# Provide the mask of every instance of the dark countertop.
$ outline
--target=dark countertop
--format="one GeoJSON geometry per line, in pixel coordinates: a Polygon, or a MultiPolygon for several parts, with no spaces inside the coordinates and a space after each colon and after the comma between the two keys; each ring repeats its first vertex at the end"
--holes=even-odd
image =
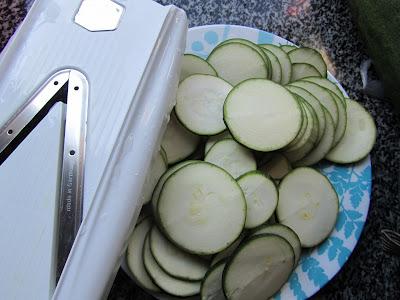
{"type": "MultiPolygon", "coordinates": [[[[372,153],[373,176],[373,185],[370,209],[361,239],[350,258],[343,268],[314,298],[323,299],[400,299],[400,259],[383,253],[380,238],[380,229],[387,228],[400,230],[399,174],[400,166],[400,118],[394,112],[392,104],[365,96],[361,91],[362,85],[359,67],[362,61],[368,58],[358,36],[357,30],[353,24],[347,1],[343,0],[215,0],[158,0],[163,4],[174,4],[184,9],[188,15],[190,27],[209,24],[238,24],[257,28],[272,32],[300,45],[314,47],[324,52],[331,63],[330,70],[343,85],[350,97],[359,101],[369,110],[375,119],[378,129],[377,143],[372,153]]],[[[134,285],[124,273],[120,270],[108,299],[152,299],[134,285]]]]}
{"type": "MultiPolygon", "coordinates": [[[[157,0],[163,4],[174,4],[186,10],[191,26],[210,24],[235,24],[254,27],[275,33],[300,45],[311,46],[323,51],[331,63],[330,70],[342,84],[351,97],[361,102],[371,113],[376,121],[378,129],[377,143],[372,153],[373,175],[373,188],[369,215],[361,239],[350,258],[343,268],[314,298],[321,299],[400,299],[400,259],[386,254],[382,250],[380,238],[380,229],[389,228],[400,231],[399,173],[400,167],[400,117],[394,113],[393,106],[386,102],[368,97],[362,94],[359,67],[362,61],[368,58],[360,41],[345,0],[168,0],[157,0]]],[[[0,50],[25,13],[23,0],[0,0],[0,50]]],[[[134,285],[123,271],[119,271],[108,299],[153,299],[134,285]]]]}

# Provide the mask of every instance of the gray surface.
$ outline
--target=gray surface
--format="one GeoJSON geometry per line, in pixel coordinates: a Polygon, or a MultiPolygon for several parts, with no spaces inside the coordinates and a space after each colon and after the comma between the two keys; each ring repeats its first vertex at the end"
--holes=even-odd
{"type": "MultiPolygon", "coordinates": [[[[394,114],[392,104],[364,96],[361,92],[361,78],[359,72],[360,63],[367,58],[352,21],[346,1],[322,0],[289,0],[285,1],[279,0],[188,0],[176,1],[160,0],[159,2],[165,4],[172,3],[186,10],[190,21],[190,26],[225,23],[249,26],[272,32],[303,46],[312,46],[324,51],[331,62],[330,69],[341,82],[351,97],[360,101],[373,115],[378,126],[378,135],[377,144],[372,153],[373,170],[374,176],[370,212],[360,241],[350,258],[338,275],[314,297],[320,299],[400,299],[400,259],[383,254],[379,233],[382,228],[400,229],[400,216],[396,211],[400,212],[398,182],[400,162],[400,123],[399,116],[394,114]],[[298,7],[291,3],[299,3],[298,7]]],[[[109,299],[152,299],[132,284],[122,271],[118,274],[109,299]]]]}

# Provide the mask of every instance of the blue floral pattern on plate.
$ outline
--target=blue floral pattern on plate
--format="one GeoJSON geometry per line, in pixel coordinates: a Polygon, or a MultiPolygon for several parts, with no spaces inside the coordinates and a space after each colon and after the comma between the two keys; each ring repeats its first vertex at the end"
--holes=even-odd
{"type": "MultiPolygon", "coordinates": [[[[339,195],[340,203],[339,215],[334,229],[328,239],[315,248],[303,250],[302,257],[297,267],[290,277],[288,281],[274,297],[274,299],[304,299],[314,294],[328,282],[341,268],[349,257],[360,237],[368,212],[371,188],[371,165],[370,158],[368,157],[359,163],[351,165],[337,165],[326,162],[320,163],[317,167],[331,182],[339,195]]],[[[230,38],[245,38],[259,44],[268,43],[279,45],[293,44],[292,43],[274,34],[252,28],[232,25],[208,25],[189,29],[186,46],[186,53],[191,53],[206,58],[216,45],[230,38]]],[[[343,89],[333,76],[329,74],[328,78],[336,82],[343,92],[343,89]]]]}

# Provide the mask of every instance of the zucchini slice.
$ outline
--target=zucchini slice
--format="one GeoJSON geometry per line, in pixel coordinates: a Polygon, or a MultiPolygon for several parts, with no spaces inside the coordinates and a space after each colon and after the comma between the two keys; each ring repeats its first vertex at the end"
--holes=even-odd
{"type": "Polygon", "coordinates": [[[296,49],[298,49],[298,47],[293,45],[281,45],[280,48],[287,53],[288,53],[293,50],[296,49]]]}
{"type": "Polygon", "coordinates": [[[295,257],[294,266],[295,267],[300,259],[301,253],[301,243],[298,236],[297,235],[293,230],[286,226],[281,224],[275,224],[271,225],[265,225],[261,226],[254,231],[250,236],[254,236],[262,234],[274,234],[282,237],[289,242],[293,249],[295,257]]]}
{"type": "Polygon", "coordinates": [[[278,193],[274,183],[262,173],[259,171],[252,171],[240,176],[237,181],[245,196],[247,206],[247,210],[245,228],[247,229],[254,228],[268,221],[268,220],[273,214],[276,208],[278,200],[278,193]]]}
{"type": "Polygon", "coordinates": [[[272,158],[261,168],[262,171],[273,179],[276,180],[280,180],[288,174],[292,169],[291,165],[289,161],[283,154],[279,153],[274,153],[272,158]]]}
{"type": "Polygon", "coordinates": [[[272,151],[282,148],[291,142],[296,136],[300,129],[302,121],[302,113],[298,102],[290,92],[280,85],[268,80],[262,79],[251,79],[243,82],[236,86],[229,94],[224,104],[224,119],[226,124],[235,140],[251,149],[261,151],[272,151]]]}
{"type": "Polygon", "coordinates": [[[185,54],[182,59],[182,64],[180,76],[180,81],[181,81],[192,75],[196,74],[200,74],[218,76],[216,71],[215,70],[208,62],[201,58],[195,55],[191,54],[185,54]]]}
{"type": "Polygon", "coordinates": [[[282,180],[279,186],[279,199],[276,212],[279,222],[291,228],[298,236],[303,247],[312,247],[317,245],[328,237],[335,225],[338,213],[339,205],[339,200],[337,194],[329,180],[322,174],[314,169],[305,167],[295,169],[282,180]]]}
{"type": "Polygon", "coordinates": [[[226,43],[215,48],[209,56],[207,60],[216,70],[219,76],[234,86],[241,82],[250,78],[269,78],[269,68],[265,60],[264,52],[261,49],[261,53],[250,46],[245,44],[235,42],[237,43],[226,43]]]}
{"type": "Polygon", "coordinates": [[[208,263],[203,259],[198,256],[184,252],[184,251],[178,248],[163,236],[156,226],[154,225],[149,234],[149,240],[151,253],[158,264],[165,272],[174,277],[179,279],[191,281],[201,281],[208,269],[208,263]]]}
{"type": "Polygon", "coordinates": [[[289,85],[285,87],[291,92],[296,95],[300,97],[312,106],[317,116],[319,127],[318,137],[318,141],[321,140],[325,130],[325,118],[324,107],[316,97],[312,94],[306,90],[300,87],[289,85]]]}
{"type": "Polygon", "coordinates": [[[292,66],[291,82],[292,82],[303,79],[309,77],[316,76],[320,76],[320,74],[316,68],[314,66],[307,63],[293,63],[292,66]]]}
{"type": "Polygon", "coordinates": [[[197,162],[182,167],[170,176],[164,184],[158,202],[158,214],[162,230],[168,238],[181,248],[190,253],[204,255],[217,253],[225,249],[235,241],[244,228],[246,213],[246,204],[242,190],[232,176],[218,166],[205,162],[197,162]]]}
{"type": "Polygon", "coordinates": [[[191,155],[196,149],[200,141],[199,137],[186,129],[186,128],[182,126],[176,118],[175,113],[171,113],[170,121],[169,122],[163,138],[161,144],[166,153],[168,164],[173,164],[182,160],[191,155]]]}
{"type": "Polygon", "coordinates": [[[301,48],[293,49],[292,51],[288,52],[289,57],[292,63],[292,64],[299,63],[306,63],[312,65],[318,71],[321,76],[326,78],[327,76],[327,67],[320,53],[316,50],[311,48],[303,47],[301,48]]]}
{"type": "Polygon", "coordinates": [[[146,236],[151,228],[152,222],[150,217],[145,217],[141,222],[137,224],[133,231],[128,243],[126,258],[128,267],[136,281],[141,287],[147,290],[158,293],[162,291],[153,283],[151,278],[148,274],[145,268],[143,261],[143,248],[146,236]]]}
{"type": "Polygon", "coordinates": [[[268,57],[271,65],[271,80],[277,83],[280,83],[282,79],[282,68],[279,61],[277,57],[274,53],[269,50],[265,48],[261,48],[268,57]]]}
{"type": "Polygon", "coordinates": [[[195,295],[199,293],[201,284],[199,281],[186,281],[175,278],[167,274],[158,264],[151,252],[149,238],[147,235],[144,245],[143,250],[143,257],[144,265],[148,273],[155,283],[165,292],[171,295],[181,297],[187,297],[195,295]]]}
{"type": "Polygon", "coordinates": [[[302,166],[310,166],[315,164],[322,160],[325,157],[332,147],[334,139],[335,131],[333,121],[331,116],[328,111],[324,107],[326,122],[325,132],[322,138],[314,148],[311,152],[308,153],[305,157],[298,161],[293,164],[297,167],[302,166]]]}
{"type": "Polygon", "coordinates": [[[223,80],[217,77],[209,75],[203,75],[197,74],[188,77],[180,83],[177,92],[177,99],[175,109],[176,115],[180,122],[189,130],[199,135],[212,135],[220,133],[226,129],[223,119],[223,105],[226,97],[233,87],[230,84],[223,80]]]}
{"type": "Polygon", "coordinates": [[[256,170],[257,167],[255,159],[251,151],[241,145],[232,139],[225,139],[215,143],[208,152],[204,160],[220,167],[229,173],[232,177],[237,178],[243,174],[251,171],[256,170]]]}
{"type": "Polygon", "coordinates": [[[212,266],[223,260],[224,260],[232,255],[233,253],[244,239],[246,235],[243,232],[229,247],[218,253],[212,258],[211,263],[210,265],[212,266]]]}
{"type": "Polygon", "coordinates": [[[241,245],[234,253],[231,260],[227,262],[226,266],[223,273],[223,287],[225,295],[228,300],[240,300],[244,299],[259,300],[263,300],[268,299],[276,293],[287,280],[292,271],[294,264],[294,252],[292,246],[281,236],[269,234],[262,234],[250,238],[241,245]]]}
{"type": "Polygon", "coordinates": [[[345,98],[339,87],[333,82],[326,78],[320,77],[310,77],[303,79],[306,81],[312,82],[317,84],[325,88],[326,88],[337,95],[346,106],[346,103],[345,98]]]}
{"type": "Polygon", "coordinates": [[[168,165],[167,166],[166,158],[164,158],[163,151],[165,151],[161,148],[153,158],[150,167],[150,169],[146,177],[143,189],[142,196],[142,201],[143,205],[148,203],[151,200],[153,191],[158,181],[162,175],[167,169],[168,165]]]}
{"type": "Polygon", "coordinates": [[[217,142],[223,139],[225,139],[232,138],[232,137],[229,131],[225,131],[217,135],[211,136],[208,139],[205,145],[204,154],[206,155],[213,145],[217,142]]]}
{"type": "Polygon", "coordinates": [[[222,287],[222,276],[225,266],[225,262],[220,262],[213,266],[212,266],[205,276],[202,282],[201,287],[200,296],[201,294],[201,300],[226,300],[222,287]]]}
{"type": "Polygon", "coordinates": [[[348,124],[344,135],[340,142],[327,154],[326,158],[332,162],[341,163],[351,163],[356,162],[366,157],[373,148],[376,138],[376,127],[372,117],[365,109],[362,105],[355,101],[347,99],[347,116],[348,124]]]}
{"type": "Polygon", "coordinates": [[[292,69],[291,71],[291,62],[289,57],[285,51],[283,50],[278,46],[271,44],[264,44],[259,46],[270,51],[278,58],[282,71],[281,82],[279,82],[283,85],[287,85],[290,81],[292,69]]]}

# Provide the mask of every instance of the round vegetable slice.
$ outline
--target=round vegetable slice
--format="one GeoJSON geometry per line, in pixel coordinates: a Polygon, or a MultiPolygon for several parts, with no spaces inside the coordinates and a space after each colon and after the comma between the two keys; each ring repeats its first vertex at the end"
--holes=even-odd
{"type": "Polygon", "coordinates": [[[210,265],[212,266],[223,260],[224,260],[232,255],[232,254],[237,248],[244,239],[246,235],[242,233],[229,247],[218,253],[213,257],[210,265]]]}
{"type": "Polygon", "coordinates": [[[288,53],[293,50],[296,49],[297,49],[299,48],[293,45],[281,45],[280,48],[287,53],[288,53]]]}
{"type": "Polygon", "coordinates": [[[373,119],[369,113],[358,103],[356,101],[347,99],[347,127],[344,135],[340,142],[327,154],[326,158],[332,162],[341,163],[350,163],[358,161],[367,156],[373,147],[376,139],[376,127],[373,119]]]}
{"type": "Polygon", "coordinates": [[[277,83],[280,83],[282,79],[282,69],[279,61],[275,54],[269,50],[265,48],[262,48],[265,53],[268,57],[270,61],[271,65],[271,80],[277,83]]]}
{"type": "Polygon", "coordinates": [[[219,263],[211,267],[205,276],[202,282],[200,294],[201,296],[201,300],[226,300],[222,287],[222,276],[225,265],[225,262],[219,262],[219,263]]]}
{"type": "Polygon", "coordinates": [[[251,151],[242,146],[232,139],[225,139],[215,143],[208,152],[204,160],[207,162],[214,164],[220,167],[229,173],[232,177],[237,178],[243,174],[256,169],[257,168],[255,159],[251,151]]]}
{"type": "Polygon", "coordinates": [[[334,141],[332,147],[336,146],[340,141],[343,137],[347,126],[347,116],[346,107],[340,99],[336,94],[330,91],[329,91],[331,95],[335,100],[338,105],[338,123],[336,128],[335,131],[334,141]]]}
{"type": "Polygon", "coordinates": [[[270,51],[278,58],[282,71],[281,84],[284,85],[288,84],[290,82],[291,74],[291,62],[289,57],[285,51],[283,50],[278,46],[270,44],[264,44],[260,46],[270,51]]]}
{"type": "Polygon", "coordinates": [[[337,218],[339,203],[338,195],[327,178],[319,172],[311,168],[303,167],[295,169],[282,180],[279,186],[279,199],[276,212],[279,222],[291,228],[298,236],[303,247],[312,247],[318,244],[328,237],[334,226],[337,218]]]}
{"type": "Polygon", "coordinates": [[[217,77],[209,75],[198,75],[200,74],[190,76],[180,83],[177,93],[177,99],[175,109],[177,117],[186,128],[195,133],[201,135],[212,135],[220,133],[226,129],[223,119],[222,109],[226,97],[232,88],[230,84],[223,80],[217,77]]]}
{"type": "Polygon", "coordinates": [[[293,50],[288,53],[290,59],[293,64],[298,63],[307,63],[313,66],[319,72],[322,77],[326,77],[327,75],[327,67],[320,53],[316,50],[311,48],[303,47],[302,48],[298,48],[293,50]]]}
{"type": "Polygon", "coordinates": [[[252,78],[267,78],[269,74],[267,65],[266,64],[264,56],[252,47],[241,43],[227,43],[215,48],[209,56],[207,60],[216,70],[219,76],[231,84],[236,85],[240,82],[252,78]]]}
{"type": "Polygon", "coordinates": [[[304,79],[305,81],[309,81],[317,84],[325,88],[326,88],[337,95],[346,106],[346,103],[345,98],[339,87],[333,82],[326,78],[320,77],[309,77],[304,79]]]}
{"type": "Polygon", "coordinates": [[[213,145],[217,142],[223,139],[225,139],[232,138],[232,137],[229,131],[225,131],[217,135],[211,136],[208,139],[205,145],[205,147],[204,151],[205,155],[206,155],[213,145]]]}
{"type": "Polygon", "coordinates": [[[229,300],[240,300],[244,299],[261,300],[268,299],[276,293],[287,280],[292,271],[294,263],[294,254],[292,246],[283,238],[277,235],[267,234],[261,234],[253,237],[246,241],[236,250],[231,260],[227,262],[226,266],[223,273],[223,287],[225,295],[229,300]]]}
{"type": "Polygon", "coordinates": [[[234,38],[226,40],[225,41],[218,45],[219,46],[224,45],[230,43],[238,43],[243,44],[249,46],[259,53],[263,58],[266,66],[267,68],[268,73],[266,78],[271,80],[272,72],[272,67],[270,58],[263,50],[260,46],[248,40],[240,38],[234,38]]]}
{"type": "Polygon", "coordinates": [[[128,245],[126,257],[128,266],[133,276],[138,284],[145,289],[155,292],[160,292],[160,290],[153,282],[151,278],[148,274],[144,266],[143,261],[143,248],[146,237],[152,225],[151,218],[147,217],[136,225],[129,240],[128,245]]]}
{"type": "Polygon", "coordinates": [[[280,180],[281,179],[289,173],[292,169],[291,165],[287,158],[282,154],[278,153],[274,153],[273,156],[261,169],[264,173],[268,175],[272,178],[276,180],[280,180]]]}
{"type": "Polygon", "coordinates": [[[289,85],[285,86],[289,91],[298,96],[299,96],[308,103],[312,106],[317,116],[319,127],[318,137],[318,141],[320,141],[321,140],[325,130],[325,118],[324,107],[316,97],[306,90],[300,87],[289,85]]]}
{"type": "Polygon", "coordinates": [[[203,259],[198,256],[185,252],[177,247],[165,238],[155,225],[154,225],[149,234],[151,252],[160,267],[167,273],[172,276],[183,280],[196,281],[202,280],[208,269],[208,263],[203,259]]]}
{"type": "Polygon", "coordinates": [[[173,277],[167,274],[157,263],[151,252],[149,238],[147,235],[145,242],[143,250],[143,259],[145,267],[148,273],[155,283],[165,292],[171,295],[181,297],[186,297],[195,295],[200,292],[200,282],[188,281],[181,280],[173,277]]]}
{"type": "Polygon", "coordinates": [[[266,222],[273,214],[276,208],[278,200],[278,193],[274,183],[268,178],[258,171],[252,171],[240,176],[237,181],[239,185],[242,189],[245,196],[247,206],[247,210],[245,228],[254,228],[266,222]]]}
{"type": "Polygon", "coordinates": [[[224,120],[235,140],[251,149],[262,151],[272,151],[283,147],[290,143],[296,136],[300,129],[302,121],[302,115],[301,110],[297,101],[291,93],[283,87],[271,81],[263,79],[251,79],[243,82],[236,86],[229,94],[224,105],[224,120]]]}
{"type": "Polygon", "coordinates": [[[326,123],[325,132],[322,138],[314,148],[311,152],[308,153],[305,157],[298,161],[293,164],[297,167],[300,166],[310,166],[315,164],[322,160],[330,150],[332,147],[335,131],[333,121],[331,116],[328,111],[324,108],[326,123]]]}
{"type": "Polygon", "coordinates": [[[313,66],[309,64],[305,63],[295,63],[291,65],[293,66],[292,67],[291,82],[295,81],[300,80],[307,77],[316,76],[320,76],[320,75],[317,69],[313,66]]]}
{"type": "Polygon", "coordinates": [[[170,176],[164,184],[158,203],[158,214],[162,228],[170,240],[182,248],[191,253],[206,255],[222,251],[235,241],[240,234],[245,224],[246,204],[242,190],[233,177],[221,168],[206,162],[196,162],[183,167],[170,176]]]}
{"type": "Polygon", "coordinates": [[[194,162],[197,162],[197,160],[187,160],[175,165],[169,169],[162,175],[157,183],[152,195],[152,201],[151,199],[152,204],[153,214],[155,217],[157,221],[158,219],[157,212],[157,208],[159,196],[163,186],[165,182],[169,177],[171,175],[176,171],[184,166],[194,162]]]}
{"type": "Polygon", "coordinates": [[[274,224],[272,225],[265,225],[261,226],[254,231],[251,236],[254,236],[262,234],[273,234],[278,235],[282,237],[289,242],[293,249],[295,257],[294,266],[296,266],[300,258],[301,254],[301,243],[298,236],[297,235],[293,230],[286,226],[281,224],[274,224]]]}
{"type": "Polygon", "coordinates": [[[196,149],[199,143],[200,139],[198,136],[189,131],[179,123],[174,113],[172,113],[171,118],[168,124],[161,144],[167,155],[168,164],[173,164],[184,159],[193,153],[196,149]]]}
{"type": "Polygon", "coordinates": [[[143,190],[142,197],[143,204],[146,204],[151,200],[153,191],[159,179],[162,175],[167,169],[167,163],[161,151],[163,151],[161,148],[153,158],[150,167],[150,169],[146,177],[143,190]]]}
{"type": "Polygon", "coordinates": [[[185,54],[182,59],[182,64],[180,76],[180,81],[181,81],[190,76],[196,74],[200,74],[217,76],[217,72],[215,70],[208,62],[201,58],[195,55],[191,54],[185,54]]]}

